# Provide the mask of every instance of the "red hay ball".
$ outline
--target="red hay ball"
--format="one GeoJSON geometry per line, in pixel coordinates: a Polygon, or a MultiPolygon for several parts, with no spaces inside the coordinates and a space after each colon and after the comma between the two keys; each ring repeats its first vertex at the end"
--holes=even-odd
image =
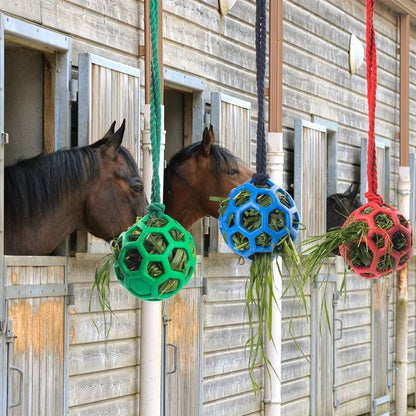
{"type": "Polygon", "coordinates": [[[383,203],[381,205],[375,201],[371,201],[355,210],[347,219],[342,228],[347,227],[350,223],[361,221],[368,225],[368,231],[365,236],[351,243],[347,243],[339,247],[341,255],[355,273],[364,278],[377,278],[399,270],[410,260],[412,250],[411,243],[411,230],[410,223],[394,208],[383,203]]]}

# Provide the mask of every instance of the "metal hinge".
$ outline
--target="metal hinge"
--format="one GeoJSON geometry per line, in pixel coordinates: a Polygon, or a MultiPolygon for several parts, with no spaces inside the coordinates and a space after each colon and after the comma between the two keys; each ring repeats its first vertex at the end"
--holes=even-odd
{"type": "Polygon", "coordinates": [[[73,102],[77,102],[78,100],[78,98],[79,84],[77,79],[71,79],[70,82],[69,91],[70,101],[73,102]]]}
{"type": "Polygon", "coordinates": [[[68,306],[73,305],[75,305],[74,286],[74,284],[73,283],[69,283],[68,286],[67,300],[67,304],[68,306]]]}
{"type": "Polygon", "coordinates": [[[7,330],[8,325],[6,324],[8,324],[8,320],[7,319],[3,319],[1,320],[0,321],[0,334],[3,333],[5,333],[7,330]]]}
{"type": "Polygon", "coordinates": [[[210,217],[206,216],[205,218],[204,216],[202,221],[203,227],[203,234],[205,235],[209,235],[210,229],[210,217]]]}
{"type": "Polygon", "coordinates": [[[202,282],[202,295],[205,297],[207,295],[208,291],[208,279],[207,277],[203,277],[202,282]]]}
{"type": "Polygon", "coordinates": [[[5,132],[1,132],[0,135],[0,144],[8,144],[9,142],[9,134],[5,132]]]}

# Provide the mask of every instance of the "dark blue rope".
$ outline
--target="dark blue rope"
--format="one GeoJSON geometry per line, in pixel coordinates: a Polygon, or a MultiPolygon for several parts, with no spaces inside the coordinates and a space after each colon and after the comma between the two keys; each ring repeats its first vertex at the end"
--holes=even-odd
{"type": "Polygon", "coordinates": [[[256,172],[253,176],[254,184],[259,185],[264,185],[267,181],[269,177],[266,172],[266,138],[265,131],[264,108],[264,104],[265,96],[264,92],[265,86],[266,58],[266,38],[267,32],[266,9],[266,0],[256,0],[256,59],[258,110],[257,135],[256,168],[256,172]]]}

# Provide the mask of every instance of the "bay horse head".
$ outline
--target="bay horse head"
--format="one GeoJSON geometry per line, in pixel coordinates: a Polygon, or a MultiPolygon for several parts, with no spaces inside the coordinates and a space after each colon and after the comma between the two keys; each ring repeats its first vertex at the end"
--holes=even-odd
{"type": "Polygon", "coordinates": [[[191,144],[178,152],[171,158],[165,170],[164,191],[164,203],[166,207],[166,213],[179,222],[188,230],[200,218],[208,215],[218,218],[219,202],[210,200],[210,196],[221,197],[226,197],[232,189],[250,179],[253,173],[241,160],[232,154],[226,149],[214,144],[215,138],[212,126],[205,128],[201,142],[191,144]]]}
{"type": "Polygon", "coordinates": [[[85,225],[88,232],[106,241],[112,240],[134,223],[138,217],[146,214],[147,201],[144,191],[143,183],[136,163],[127,149],[121,145],[125,129],[125,121],[115,133],[114,131],[115,121],[111,126],[109,130],[100,141],[93,143],[91,146],[95,151],[100,168],[100,176],[91,188],[86,197],[86,206],[85,225]]]}
{"type": "Polygon", "coordinates": [[[334,229],[341,228],[345,221],[351,213],[362,205],[358,197],[359,189],[358,185],[354,190],[352,183],[349,188],[343,193],[339,193],[328,196],[327,201],[327,232],[334,229]]]}
{"type": "Polygon", "coordinates": [[[114,122],[102,139],[91,145],[38,156],[31,159],[23,160],[14,165],[5,168],[5,235],[4,242],[6,254],[31,255],[43,255],[52,253],[64,240],[68,235],[77,230],[85,230],[100,238],[109,241],[117,236],[135,222],[137,216],[145,215],[147,203],[137,165],[128,150],[121,145],[125,128],[125,121],[116,132],[114,122]]]}

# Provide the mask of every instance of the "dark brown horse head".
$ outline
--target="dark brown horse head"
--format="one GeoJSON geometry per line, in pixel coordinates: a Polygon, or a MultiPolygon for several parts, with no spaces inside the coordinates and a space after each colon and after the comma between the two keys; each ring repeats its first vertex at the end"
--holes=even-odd
{"type": "Polygon", "coordinates": [[[341,228],[347,218],[354,210],[358,208],[362,205],[360,201],[358,196],[359,192],[359,188],[358,186],[354,188],[352,184],[344,193],[339,193],[331,195],[327,198],[327,232],[334,229],[341,228]]]}
{"type": "Polygon", "coordinates": [[[208,215],[218,218],[219,202],[209,200],[211,196],[220,197],[226,197],[232,189],[250,179],[253,173],[242,161],[225,149],[215,144],[215,136],[211,125],[210,129],[205,128],[201,142],[192,144],[179,151],[170,160],[165,170],[164,195],[164,203],[166,207],[166,213],[181,223],[188,230],[198,219],[208,215]]]}
{"type": "Polygon", "coordinates": [[[108,241],[116,237],[134,223],[138,216],[142,216],[146,213],[147,201],[144,191],[143,183],[138,171],[138,168],[130,153],[121,145],[125,128],[124,120],[119,130],[114,131],[115,121],[102,139],[92,145],[96,152],[100,167],[100,176],[87,196],[86,207],[86,227],[89,232],[98,237],[108,241]]]}
{"type": "Polygon", "coordinates": [[[101,140],[91,145],[38,156],[34,158],[21,161],[5,169],[5,232],[4,245],[6,254],[35,255],[51,254],[74,230],[87,230],[98,237],[108,241],[116,237],[136,221],[136,216],[144,216],[147,203],[137,165],[128,150],[121,145],[125,127],[124,122],[118,130],[114,131],[115,121],[101,140]]]}

